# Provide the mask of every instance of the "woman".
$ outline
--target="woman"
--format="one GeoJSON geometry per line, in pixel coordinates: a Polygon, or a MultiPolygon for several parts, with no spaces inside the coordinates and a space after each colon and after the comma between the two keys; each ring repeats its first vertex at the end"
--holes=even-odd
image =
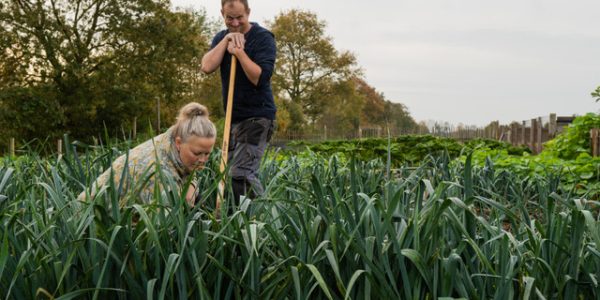
{"type": "MultiPolygon", "coordinates": [[[[129,151],[128,155],[123,155],[117,158],[110,167],[94,181],[90,194],[92,198],[108,183],[112,175],[116,188],[121,182],[121,178],[124,173],[128,177],[123,180],[123,192],[120,196],[122,202],[125,191],[133,189],[139,196],[143,202],[147,203],[152,200],[157,179],[156,171],[161,169],[163,177],[173,179],[180,192],[194,170],[202,169],[207,161],[215,143],[216,135],[216,129],[214,125],[209,119],[206,107],[192,101],[181,109],[174,125],[165,132],[141,144],[129,151]],[[147,183],[140,186],[147,179],[147,183]],[[126,166],[128,171],[123,172],[126,166]]],[[[190,206],[194,206],[195,192],[196,188],[192,182],[186,195],[186,201],[190,206]]],[[[77,199],[86,200],[85,190],[77,199]]],[[[162,185],[161,191],[170,187],[162,185]]]]}

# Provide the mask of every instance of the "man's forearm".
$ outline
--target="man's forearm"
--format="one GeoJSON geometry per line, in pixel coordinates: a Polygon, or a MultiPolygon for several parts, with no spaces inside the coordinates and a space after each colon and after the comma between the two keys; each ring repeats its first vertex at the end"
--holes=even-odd
{"type": "Polygon", "coordinates": [[[239,61],[246,76],[253,85],[257,86],[261,75],[262,71],[261,67],[249,58],[247,54],[243,51],[239,51],[236,56],[239,61]]]}
{"type": "Polygon", "coordinates": [[[203,56],[201,63],[201,71],[205,73],[205,74],[209,74],[215,71],[220,65],[222,61],[224,55],[227,50],[227,41],[228,40],[224,39],[220,42],[212,49],[203,56]]]}

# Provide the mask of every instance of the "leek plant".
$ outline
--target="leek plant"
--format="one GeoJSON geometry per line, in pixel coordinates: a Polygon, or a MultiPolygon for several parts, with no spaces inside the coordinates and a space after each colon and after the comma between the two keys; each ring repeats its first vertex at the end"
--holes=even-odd
{"type": "MultiPolygon", "coordinates": [[[[91,202],[77,202],[76,196],[122,152],[109,147],[89,148],[84,152],[72,143],[64,143],[69,146],[63,156],[45,159],[32,155],[3,159],[0,168],[0,298],[15,299],[107,299],[310,299],[429,299],[452,298],[481,299],[600,299],[600,227],[597,202],[577,197],[560,188],[560,177],[555,174],[525,177],[496,169],[490,160],[482,167],[473,167],[469,157],[464,163],[450,159],[448,155],[430,156],[417,166],[402,166],[391,171],[389,158],[367,161],[312,154],[276,160],[267,154],[261,172],[266,194],[242,204],[217,220],[212,212],[220,175],[205,169],[200,175],[204,202],[190,209],[180,193],[156,191],[154,201],[145,205],[136,201],[135,186],[125,193],[125,205],[119,209],[120,185],[112,183],[91,202]]],[[[162,186],[172,186],[167,177],[160,177],[162,186]]],[[[210,164],[216,167],[219,155],[215,153],[210,164]]]]}

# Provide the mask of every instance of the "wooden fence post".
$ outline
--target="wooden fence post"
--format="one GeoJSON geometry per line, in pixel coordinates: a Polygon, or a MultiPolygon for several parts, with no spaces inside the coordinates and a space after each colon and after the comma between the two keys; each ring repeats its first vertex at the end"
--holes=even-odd
{"type": "Polygon", "coordinates": [[[134,117],[133,124],[133,128],[132,139],[134,140],[136,139],[137,131],[137,117],[134,117]]]}
{"type": "Polygon", "coordinates": [[[506,125],[499,125],[500,130],[499,132],[499,136],[498,140],[503,141],[509,142],[510,140],[510,131],[509,129],[510,127],[506,125]]]}
{"type": "Polygon", "coordinates": [[[543,144],[542,137],[542,131],[543,129],[542,118],[540,117],[537,118],[536,136],[536,141],[537,139],[536,148],[536,153],[540,153],[542,150],[542,142],[543,144]]]}
{"type": "Polygon", "coordinates": [[[9,152],[10,156],[14,156],[15,154],[15,140],[14,138],[10,138],[9,148],[9,152]]]}
{"type": "Polygon", "coordinates": [[[557,118],[555,113],[551,113],[549,116],[548,138],[548,139],[552,139],[556,136],[557,126],[557,118]]]}
{"type": "Polygon", "coordinates": [[[161,132],[160,121],[160,97],[158,97],[156,98],[157,102],[157,132],[159,133],[161,132]]]}
{"type": "Polygon", "coordinates": [[[600,129],[598,128],[594,128],[590,130],[590,135],[592,155],[594,157],[600,156],[600,129]]]}
{"type": "Polygon", "coordinates": [[[511,126],[511,128],[509,132],[509,136],[508,140],[510,143],[513,146],[517,144],[518,136],[518,123],[513,122],[510,126],[511,126]]]}
{"type": "Polygon", "coordinates": [[[526,121],[522,121],[521,133],[520,138],[520,145],[526,145],[526,127],[527,129],[526,121]]]}
{"type": "Polygon", "coordinates": [[[535,119],[531,119],[530,133],[529,136],[529,146],[532,151],[536,154],[537,154],[536,149],[536,147],[535,140],[536,142],[535,135],[537,127],[537,120],[535,119]]]}
{"type": "Polygon", "coordinates": [[[495,134],[494,137],[495,140],[500,140],[501,136],[501,130],[500,126],[499,121],[494,121],[495,134]]]}
{"type": "Polygon", "coordinates": [[[516,129],[517,129],[515,137],[515,146],[519,145],[522,138],[521,137],[521,136],[523,133],[522,127],[520,123],[516,122],[515,123],[516,129]]]}

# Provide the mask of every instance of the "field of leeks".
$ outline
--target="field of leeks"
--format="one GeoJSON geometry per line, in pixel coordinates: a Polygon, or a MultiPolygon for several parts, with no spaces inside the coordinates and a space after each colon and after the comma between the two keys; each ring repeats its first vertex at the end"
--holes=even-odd
{"type": "MultiPolygon", "coordinates": [[[[154,201],[146,205],[135,201],[135,187],[126,193],[125,205],[118,210],[120,186],[113,184],[92,202],[78,202],[75,197],[121,152],[108,148],[98,148],[79,155],[71,144],[63,156],[45,159],[30,155],[3,159],[0,167],[0,298],[17,299],[107,299],[313,299],[427,299],[450,298],[483,299],[600,299],[600,227],[597,202],[580,198],[560,189],[560,176],[550,173],[545,176],[524,176],[494,169],[491,162],[482,167],[473,167],[469,157],[464,163],[451,163],[447,155],[426,158],[419,166],[390,170],[384,158],[370,161],[340,160],[335,156],[306,155],[278,161],[267,156],[261,168],[266,194],[215,220],[213,212],[215,192],[220,177],[208,170],[201,172],[205,202],[190,210],[180,193],[156,191],[154,201]]],[[[162,184],[167,187],[174,184],[164,177],[162,184]]],[[[217,166],[215,154],[211,165],[217,166]]]]}

